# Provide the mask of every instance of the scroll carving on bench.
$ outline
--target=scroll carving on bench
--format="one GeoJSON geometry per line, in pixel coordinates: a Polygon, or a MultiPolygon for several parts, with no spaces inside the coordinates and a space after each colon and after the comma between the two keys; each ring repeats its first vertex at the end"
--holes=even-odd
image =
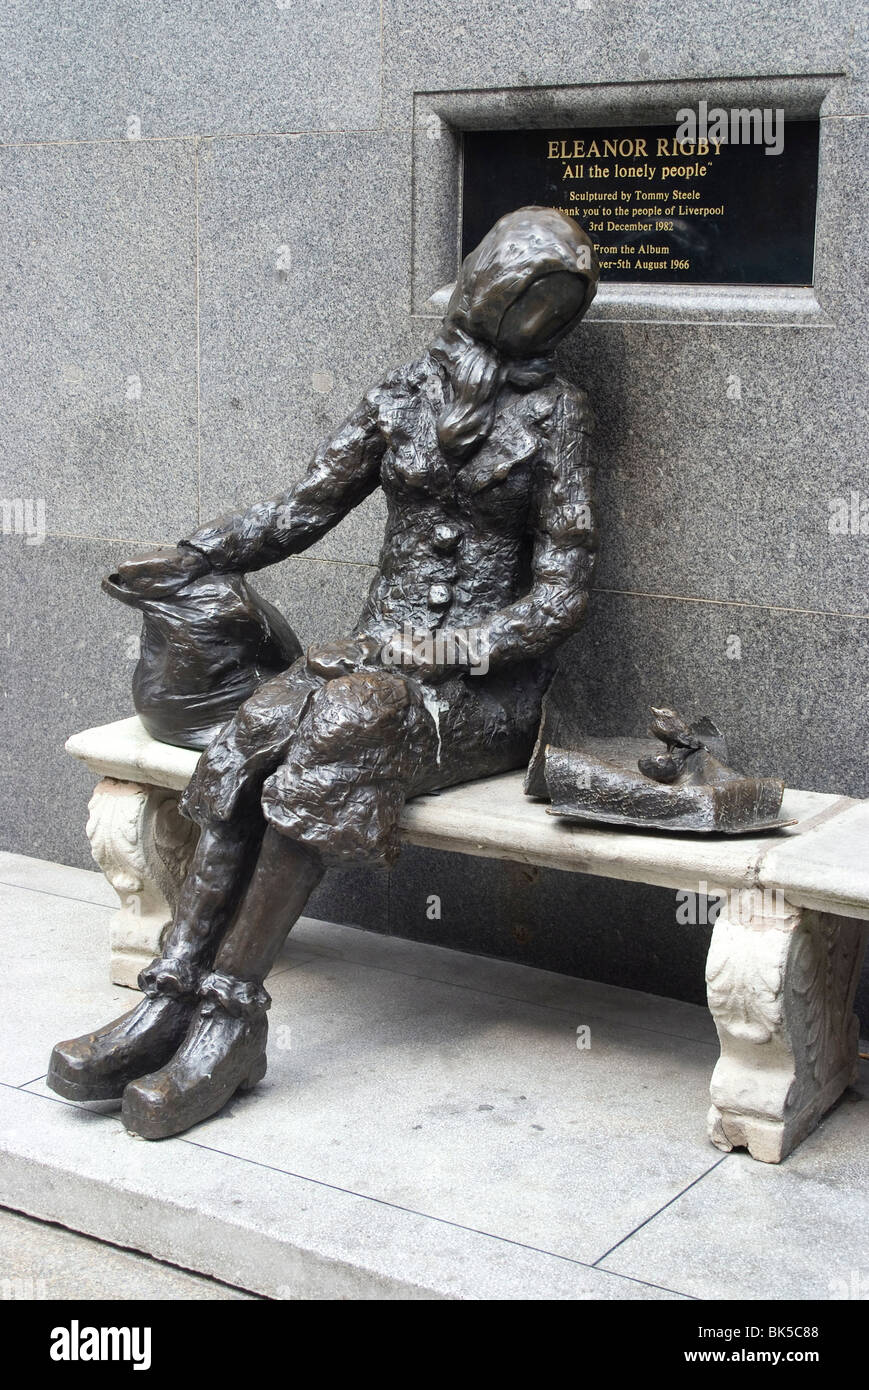
{"type": "Polygon", "coordinates": [[[863,922],[792,907],[781,894],[750,889],[731,894],[716,921],[707,962],[708,999],[721,1042],[721,1056],[711,1080],[710,1138],[720,1148],[747,1147],[755,1157],[776,1163],[802,1140],[857,1075],[858,1021],[852,1009],[867,936],[863,922]]]}
{"type": "Polygon", "coordinates": [[[136,984],[143,950],[156,954],[171,923],[199,834],[197,826],[178,813],[178,792],[152,785],[105,778],[95,788],[88,809],[87,834],[94,858],[118,895],[121,905],[111,921],[113,982],[126,985],[136,984]]]}

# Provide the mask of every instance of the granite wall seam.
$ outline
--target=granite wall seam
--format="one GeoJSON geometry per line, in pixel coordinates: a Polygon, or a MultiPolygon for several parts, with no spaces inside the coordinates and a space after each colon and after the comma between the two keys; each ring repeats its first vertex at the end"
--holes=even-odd
{"type": "Polygon", "coordinates": [[[690,604],[700,604],[741,609],[747,609],[770,613],[784,613],[862,621],[869,621],[869,613],[860,613],[835,610],[825,610],[777,604],[767,604],[744,600],[717,599],[693,595],[683,595],[595,586],[591,593],[604,594],[690,604]]]}
{"type": "Polygon", "coordinates": [[[340,137],[352,135],[405,134],[412,132],[412,122],[366,127],[298,128],[231,132],[202,130],[190,133],[129,137],[98,137],[81,139],[17,141],[0,141],[0,149],[26,149],[62,147],[79,148],[85,146],[126,146],[130,144],[145,145],[169,143],[180,141],[193,143],[203,140],[262,140],[276,138],[298,138],[304,136],[329,136],[340,137]]]}
{"type": "MultiPolygon", "coordinates": [[[[156,540],[142,537],[120,536],[65,532],[46,530],[45,540],[62,540],[81,541],[115,545],[130,545],[138,547],[171,547],[176,545],[177,538],[170,539],[162,538],[156,540]]],[[[327,566],[337,566],[351,570],[360,569],[374,572],[376,565],[372,562],[337,558],[300,552],[279,564],[286,564],[291,560],[295,563],[302,562],[327,566]]],[[[262,575],[263,570],[254,572],[262,575]]]]}
{"type": "Polygon", "coordinates": [[[199,173],[200,141],[196,136],[194,147],[194,259],[195,297],[195,368],[196,390],[196,458],[197,480],[197,517],[200,524],[205,520],[202,514],[202,420],[201,397],[201,298],[200,260],[201,252],[200,227],[200,188],[199,173]]]}

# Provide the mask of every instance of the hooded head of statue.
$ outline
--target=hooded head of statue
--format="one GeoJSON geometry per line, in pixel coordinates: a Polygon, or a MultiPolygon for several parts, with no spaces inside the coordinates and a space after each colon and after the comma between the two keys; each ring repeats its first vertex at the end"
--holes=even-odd
{"type": "Polygon", "coordinates": [[[560,341],[584,315],[596,294],[599,272],[594,243],[574,219],[552,208],[526,207],[501,218],[462,265],[433,354],[446,370],[453,395],[438,419],[439,442],[446,452],[466,457],[482,444],[494,424],[498,396],[505,383],[524,391],[543,384],[555,375],[554,351],[560,341]]]}

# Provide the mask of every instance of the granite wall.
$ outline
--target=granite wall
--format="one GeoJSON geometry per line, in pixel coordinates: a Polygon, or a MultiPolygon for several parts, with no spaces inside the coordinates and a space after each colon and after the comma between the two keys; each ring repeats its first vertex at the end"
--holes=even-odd
{"type": "MultiPolygon", "coordinates": [[[[3,499],[31,503],[32,538],[17,533],[13,508],[0,538],[4,590],[2,846],[85,866],[85,806],[93,779],[62,752],[69,732],[127,714],[137,621],[98,592],[97,576],[139,547],[169,542],[225,507],[268,494],[300,474],[312,447],[384,368],[415,353],[438,322],[429,297],[455,271],[457,134],[464,128],[669,118],[688,99],[741,96],[822,119],[816,286],[800,292],[603,289],[590,319],[565,353],[564,370],[589,388],[597,407],[603,549],[588,623],[565,653],[564,675],[595,732],[643,730],[647,705],[665,700],[711,714],[733,734],[736,753],[751,767],[804,787],[866,796],[866,534],[830,535],[831,499],[867,499],[861,348],[866,333],[866,40],[845,0],[737,0],[717,12],[694,0],[675,6],[632,0],[530,0],[491,5],[475,0],[311,0],[208,0],[108,0],[98,8],[9,0],[0,14],[0,199],[2,203],[3,499]]],[[[409,849],[393,873],[331,874],[314,905],[319,915],[699,1001],[708,929],[677,926],[670,892],[409,849]],[[441,896],[441,919],[427,920],[428,895],[441,896]]],[[[262,577],[306,641],[344,630],[362,600],[377,552],[381,507],[375,497],[309,553],[262,577]]]]}

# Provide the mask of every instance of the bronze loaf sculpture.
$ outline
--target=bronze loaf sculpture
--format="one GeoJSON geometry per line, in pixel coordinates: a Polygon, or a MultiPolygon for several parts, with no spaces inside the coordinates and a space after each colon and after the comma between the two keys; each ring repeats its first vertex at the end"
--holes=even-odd
{"type": "Polygon", "coordinates": [[[543,694],[552,676],[556,650],[584,617],[595,549],[588,444],[590,415],[584,393],[555,374],[554,349],[588,309],[599,276],[592,242],[575,221],[552,209],[524,208],[501,219],[464,262],[439,335],[419,359],[388,374],[317,451],[303,479],[283,495],[202,527],[170,550],[119,567],[121,582],[149,584],[252,571],[305,550],[379,486],[389,511],[377,571],[362,613],[350,635],[313,649],[251,693],[205,749],[180,806],[202,831],[162,954],[139,977],[145,997],[131,1012],[96,1032],[54,1047],[48,1081],[57,1092],[72,1099],[120,1099],[126,1128],[149,1139],[178,1133],[219,1110],[238,1089],[253,1086],[265,1074],[268,996],[262,981],[327,866],[390,864],[398,852],[397,824],[409,795],[526,765],[535,740],[543,694]]]}

